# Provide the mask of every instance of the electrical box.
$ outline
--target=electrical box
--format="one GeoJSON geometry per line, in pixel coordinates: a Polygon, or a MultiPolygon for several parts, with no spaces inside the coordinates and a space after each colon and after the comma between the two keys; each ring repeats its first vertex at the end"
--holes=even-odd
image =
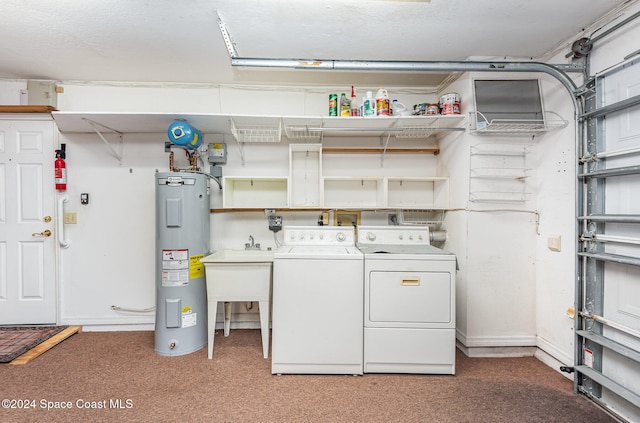
{"type": "Polygon", "coordinates": [[[49,81],[27,80],[27,105],[45,105],[57,108],[57,96],[56,85],[53,81],[49,81]]]}
{"type": "Polygon", "coordinates": [[[208,145],[208,162],[215,165],[226,164],[227,160],[227,152],[226,143],[213,143],[208,145]]]}
{"type": "Polygon", "coordinates": [[[280,231],[282,228],[282,217],[280,216],[270,215],[269,217],[268,215],[269,226],[269,230],[275,232],[273,233],[280,231]]]}

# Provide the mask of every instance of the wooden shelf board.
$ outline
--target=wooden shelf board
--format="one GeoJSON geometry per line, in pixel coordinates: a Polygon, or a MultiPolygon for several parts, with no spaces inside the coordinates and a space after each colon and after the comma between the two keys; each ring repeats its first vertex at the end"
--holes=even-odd
{"type": "Polygon", "coordinates": [[[50,113],[57,110],[57,109],[51,106],[43,105],[0,105],[0,113],[50,113]]]}

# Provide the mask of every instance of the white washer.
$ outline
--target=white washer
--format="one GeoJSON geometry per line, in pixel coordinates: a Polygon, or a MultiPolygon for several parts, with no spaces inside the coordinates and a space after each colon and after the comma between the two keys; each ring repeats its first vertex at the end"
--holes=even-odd
{"type": "Polygon", "coordinates": [[[456,255],[430,245],[428,227],[386,226],[359,226],[357,247],[364,253],[365,260],[364,349],[364,373],[396,373],[455,374],[455,283],[456,255]]]}
{"type": "Polygon", "coordinates": [[[355,246],[355,235],[353,227],[304,226],[284,227],[284,246],[274,252],[273,272],[272,353],[272,374],[292,373],[299,374],[363,374],[363,255],[355,246]]]}

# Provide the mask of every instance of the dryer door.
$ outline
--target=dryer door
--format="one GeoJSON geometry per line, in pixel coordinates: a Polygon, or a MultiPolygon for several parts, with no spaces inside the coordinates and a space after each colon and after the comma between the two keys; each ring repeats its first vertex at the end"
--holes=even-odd
{"type": "Polygon", "coordinates": [[[418,271],[414,272],[394,271],[371,271],[369,275],[367,299],[368,310],[367,319],[374,326],[407,327],[444,327],[453,322],[452,291],[453,278],[450,272],[440,272],[418,271]]]}

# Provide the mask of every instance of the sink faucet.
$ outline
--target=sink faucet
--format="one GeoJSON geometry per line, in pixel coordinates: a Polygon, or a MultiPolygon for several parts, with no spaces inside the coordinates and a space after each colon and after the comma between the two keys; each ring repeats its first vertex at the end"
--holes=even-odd
{"type": "Polygon", "coordinates": [[[254,243],[254,239],[252,235],[249,236],[250,243],[245,243],[245,250],[260,250],[260,243],[254,243]]]}

